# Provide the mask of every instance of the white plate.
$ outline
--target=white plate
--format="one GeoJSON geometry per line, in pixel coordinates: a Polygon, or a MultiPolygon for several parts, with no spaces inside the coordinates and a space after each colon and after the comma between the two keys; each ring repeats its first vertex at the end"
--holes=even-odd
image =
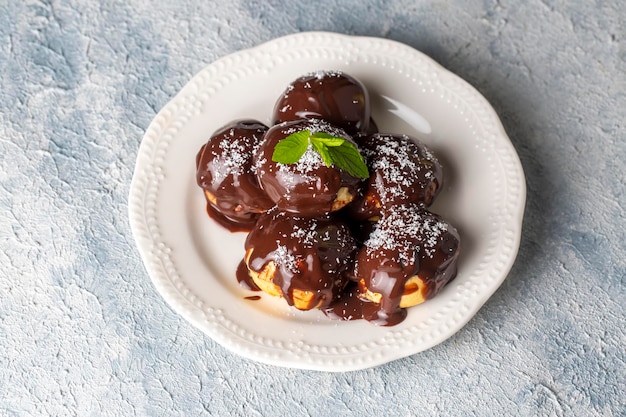
{"type": "Polygon", "coordinates": [[[225,347],[249,359],[281,366],[329,371],[347,371],[371,367],[423,351],[442,342],[464,326],[501,284],[511,267],[518,251],[525,198],[525,182],[521,164],[493,109],[475,89],[421,53],[405,45],[390,40],[314,32],[291,35],[221,58],[201,71],[155,117],[142,140],[130,192],[130,220],[135,239],[148,272],[158,290],[175,311],[225,347]],[[320,69],[339,69],[358,78],[368,87],[373,103],[373,116],[382,132],[412,134],[431,147],[444,165],[446,186],[431,209],[447,218],[461,232],[462,250],[457,278],[432,300],[409,309],[407,320],[394,327],[378,327],[365,321],[332,321],[318,311],[301,312],[290,308],[281,300],[264,295],[257,302],[244,297],[256,294],[240,288],[234,274],[243,253],[244,233],[228,233],[206,216],[204,196],[195,183],[195,155],[214,130],[235,118],[250,117],[269,123],[274,102],[290,81],[305,73],[320,69]]]}

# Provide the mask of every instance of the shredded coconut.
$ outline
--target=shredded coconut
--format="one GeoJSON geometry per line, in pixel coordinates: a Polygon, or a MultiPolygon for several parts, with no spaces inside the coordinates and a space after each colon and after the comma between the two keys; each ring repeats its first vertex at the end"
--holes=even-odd
{"type": "Polygon", "coordinates": [[[383,202],[395,201],[408,199],[407,191],[415,187],[423,188],[424,184],[420,183],[419,178],[423,176],[427,181],[434,177],[433,171],[428,167],[432,164],[425,164],[424,160],[436,162],[434,155],[424,147],[420,149],[408,136],[403,135],[398,138],[391,135],[379,135],[380,140],[375,143],[373,149],[366,149],[364,153],[372,170],[378,172],[380,177],[373,184],[383,202]],[[419,173],[426,170],[423,174],[419,173]]]}
{"type": "MultiPolygon", "coordinates": [[[[310,142],[306,150],[299,160],[296,164],[277,164],[281,173],[281,183],[288,189],[298,183],[317,180],[317,177],[309,174],[313,171],[325,165],[321,156],[313,147],[310,142]]],[[[321,120],[309,120],[303,124],[298,124],[298,127],[291,126],[283,131],[287,136],[297,132],[307,129],[313,134],[321,132],[337,137],[347,137],[344,131],[321,120]]]]}
{"type": "Polygon", "coordinates": [[[434,256],[440,237],[448,230],[448,224],[428,212],[420,210],[414,205],[394,206],[384,213],[375,230],[370,234],[369,238],[365,243],[367,253],[371,255],[378,250],[397,251],[399,255],[398,261],[406,265],[415,262],[415,253],[420,252],[431,258],[434,256]]]}
{"type": "Polygon", "coordinates": [[[234,129],[231,129],[228,136],[221,139],[218,144],[219,149],[223,152],[217,152],[213,151],[214,158],[212,162],[213,184],[221,184],[229,175],[233,175],[235,185],[238,185],[238,176],[243,174],[246,168],[249,163],[251,154],[248,150],[250,147],[250,138],[234,138],[235,134],[234,129]]]}
{"type": "Polygon", "coordinates": [[[324,78],[333,77],[338,77],[343,75],[343,72],[338,70],[319,70],[308,73],[303,77],[314,77],[318,80],[323,80],[324,78]]]}
{"type": "Polygon", "coordinates": [[[297,259],[289,250],[286,246],[280,245],[280,241],[276,240],[277,246],[274,251],[274,255],[273,260],[277,267],[281,267],[286,269],[294,273],[298,273],[297,263],[297,259]]]}
{"type": "Polygon", "coordinates": [[[312,220],[311,225],[309,229],[307,229],[294,225],[292,236],[299,240],[305,245],[310,247],[314,245],[317,239],[317,223],[312,220]]]}

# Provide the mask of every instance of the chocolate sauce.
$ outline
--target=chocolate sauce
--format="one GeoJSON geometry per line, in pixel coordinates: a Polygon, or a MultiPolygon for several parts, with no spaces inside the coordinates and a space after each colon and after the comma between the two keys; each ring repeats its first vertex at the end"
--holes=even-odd
{"type": "Polygon", "coordinates": [[[256,213],[252,213],[247,216],[241,216],[241,218],[234,219],[227,216],[214,207],[208,200],[207,202],[206,209],[208,216],[223,227],[232,232],[249,232],[253,227],[258,216],[256,213]]]}
{"type": "Polygon", "coordinates": [[[363,188],[361,193],[350,206],[350,213],[353,217],[364,220],[373,217],[378,217],[385,208],[401,204],[420,203],[427,207],[431,204],[441,188],[443,183],[443,173],[440,163],[429,149],[415,139],[405,135],[394,135],[380,133],[361,138],[360,145],[363,151],[370,173],[370,177],[363,188]]]}
{"type": "Polygon", "coordinates": [[[379,131],[378,127],[373,118],[370,117],[369,127],[364,132],[365,135],[372,135],[378,133],[379,133],[379,131]]]}
{"type": "MultiPolygon", "coordinates": [[[[440,217],[426,210],[443,185],[442,167],[426,146],[406,135],[381,134],[371,116],[367,89],[357,80],[341,72],[321,71],[300,77],[291,84],[276,103],[273,116],[276,125],[270,128],[253,119],[234,121],[215,132],[196,156],[197,182],[206,197],[208,215],[228,230],[249,232],[245,242],[246,262],[241,261],[235,274],[241,287],[251,291],[262,291],[252,278],[271,281],[266,289],[276,287],[288,304],[300,309],[320,308],[329,318],[340,320],[366,320],[380,326],[393,326],[403,321],[407,314],[406,307],[432,298],[456,276],[460,244],[458,232],[440,217]],[[303,130],[328,133],[358,144],[370,170],[370,179],[360,180],[335,167],[327,167],[318,153],[309,147],[297,163],[284,165],[271,160],[277,142],[292,134],[303,130]]],[[[260,300],[260,295],[249,295],[246,300],[260,300]]]]}
{"type": "Polygon", "coordinates": [[[273,124],[300,119],[319,119],[324,120],[345,130],[351,135],[369,131],[370,115],[370,102],[367,90],[361,82],[354,78],[339,71],[319,71],[300,77],[290,84],[275,104],[273,118],[273,124]]]}
{"type": "Polygon", "coordinates": [[[377,325],[384,326],[391,326],[401,323],[406,317],[406,309],[398,309],[395,313],[390,315],[380,308],[380,305],[371,301],[361,298],[358,288],[356,283],[352,282],[342,293],[340,298],[327,307],[322,309],[323,313],[330,319],[347,321],[364,319],[377,325]]]}
{"type": "Polygon", "coordinates": [[[209,207],[207,211],[218,223],[232,231],[247,231],[251,229],[258,214],[266,211],[274,205],[260,188],[256,176],[252,171],[252,161],[253,155],[268,127],[258,121],[250,119],[234,121],[216,131],[196,155],[196,177],[197,183],[203,190],[209,207]]]}
{"type": "Polygon", "coordinates": [[[303,216],[312,217],[323,215],[337,209],[337,196],[341,188],[345,187],[350,196],[356,196],[361,180],[334,166],[327,167],[318,152],[314,150],[311,144],[296,164],[281,164],[272,160],[274,149],[277,143],[293,133],[308,130],[312,133],[322,132],[327,133],[354,143],[351,137],[347,135],[344,131],[321,120],[299,120],[275,125],[266,132],[265,138],[254,158],[254,164],[261,187],[279,209],[303,216]]]}
{"type": "Polygon", "coordinates": [[[416,285],[405,286],[411,278],[417,276],[425,286],[424,299],[430,299],[456,276],[456,262],[459,252],[459,236],[457,231],[440,217],[423,209],[417,205],[394,206],[385,211],[380,221],[357,255],[354,274],[359,280],[359,288],[361,292],[369,291],[380,296],[379,311],[375,319],[384,323],[398,320],[403,313],[400,305],[402,297],[411,294],[417,290],[416,285]]]}
{"type": "Polygon", "coordinates": [[[246,252],[251,251],[248,261],[248,266],[253,272],[262,273],[272,262],[275,266],[275,274],[270,278],[272,283],[279,287],[282,295],[289,304],[301,309],[308,309],[327,305],[335,299],[348,281],[346,273],[351,267],[356,246],[348,227],[342,222],[330,216],[318,218],[308,218],[296,216],[275,209],[260,217],[255,228],[249,234],[245,243],[246,252]],[[293,299],[297,291],[307,293],[310,299],[297,302],[293,299]]]}
{"type": "Polygon", "coordinates": [[[380,132],[377,126],[377,125],[372,117],[370,117],[370,120],[369,125],[366,131],[357,133],[352,135],[353,138],[355,142],[361,146],[364,141],[370,136],[380,132]]]}
{"type": "Polygon", "coordinates": [[[236,271],[236,278],[239,284],[244,288],[251,291],[262,291],[256,284],[250,275],[246,263],[242,260],[239,264],[236,271]]]}

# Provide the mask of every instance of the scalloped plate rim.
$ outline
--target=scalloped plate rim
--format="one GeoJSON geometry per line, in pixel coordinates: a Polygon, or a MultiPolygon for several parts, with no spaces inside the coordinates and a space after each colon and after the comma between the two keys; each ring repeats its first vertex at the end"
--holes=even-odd
{"type": "Polygon", "coordinates": [[[218,59],[201,70],[167,103],[151,122],[141,143],[129,193],[129,213],[131,228],[141,256],[150,277],[159,293],[177,313],[226,348],[244,357],[268,364],[303,369],[327,371],[352,371],[379,365],[417,353],[439,344],[457,332],[472,318],[503,282],[514,263],[521,237],[521,231],[525,202],[525,185],[523,171],[517,155],[500,122],[495,111],[474,88],[419,51],[396,41],[370,37],[361,37],[323,32],[306,32],[281,37],[218,59]],[[261,345],[242,338],[238,341],[232,341],[237,336],[220,330],[219,325],[212,321],[199,305],[195,304],[175,286],[164,271],[163,260],[153,253],[160,242],[155,242],[145,235],[148,228],[145,223],[145,182],[151,183],[144,172],[151,164],[151,146],[158,146],[158,142],[152,143],[148,136],[168,117],[175,104],[193,95],[197,80],[206,74],[210,67],[223,64],[234,57],[244,59],[248,55],[267,52],[280,42],[290,41],[308,43],[317,37],[322,38],[339,48],[342,42],[353,42],[353,48],[364,47],[369,43],[388,44],[410,52],[415,60],[426,62],[434,68],[443,76],[449,76],[462,82],[467,90],[476,95],[475,99],[483,100],[497,129],[498,145],[507,148],[521,181],[514,208],[508,212],[511,216],[510,222],[514,225],[513,250],[501,267],[502,273],[496,283],[486,291],[482,291],[462,317],[456,319],[444,332],[430,338],[429,346],[418,349],[410,349],[399,347],[370,355],[366,362],[353,359],[361,357],[359,353],[329,354],[326,360],[321,360],[317,357],[302,357],[301,351],[292,351],[280,346],[276,347],[261,345]],[[275,351],[287,353],[276,356],[275,351]]]}

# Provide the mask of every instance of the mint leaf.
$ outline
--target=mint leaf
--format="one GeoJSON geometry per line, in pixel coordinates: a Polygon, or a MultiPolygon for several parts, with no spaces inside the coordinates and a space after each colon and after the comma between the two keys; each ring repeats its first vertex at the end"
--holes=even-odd
{"type": "Polygon", "coordinates": [[[356,147],[351,143],[346,141],[340,146],[327,148],[333,163],[337,166],[355,177],[362,178],[369,178],[369,172],[362,156],[356,147]]]}
{"type": "Polygon", "coordinates": [[[345,138],[336,137],[326,133],[322,132],[317,132],[312,135],[311,138],[312,143],[318,142],[330,147],[341,146],[345,142],[345,138]]]}
{"type": "Polygon", "coordinates": [[[311,135],[310,140],[313,147],[321,156],[326,166],[329,167],[334,163],[329,153],[328,148],[331,147],[341,146],[345,142],[345,138],[336,137],[326,133],[322,132],[317,132],[311,135]]]}
{"type": "Polygon", "coordinates": [[[330,167],[333,163],[327,148],[321,141],[311,138],[311,142],[313,147],[320,155],[326,167],[330,167]]]}
{"type": "Polygon", "coordinates": [[[324,163],[328,167],[334,165],[355,177],[362,178],[369,178],[369,173],[362,156],[357,148],[352,142],[348,141],[344,138],[333,136],[327,133],[321,132],[312,133],[310,130],[304,130],[289,135],[276,144],[272,157],[272,161],[284,164],[292,164],[298,162],[307,149],[310,142],[315,151],[320,155],[324,163]]]}
{"type": "Polygon", "coordinates": [[[307,150],[311,133],[309,130],[304,130],[289,135],[277,143],[272,154],[272,161],[285,164],[292,164],[298,162],[302,156],[307,150]]]}

